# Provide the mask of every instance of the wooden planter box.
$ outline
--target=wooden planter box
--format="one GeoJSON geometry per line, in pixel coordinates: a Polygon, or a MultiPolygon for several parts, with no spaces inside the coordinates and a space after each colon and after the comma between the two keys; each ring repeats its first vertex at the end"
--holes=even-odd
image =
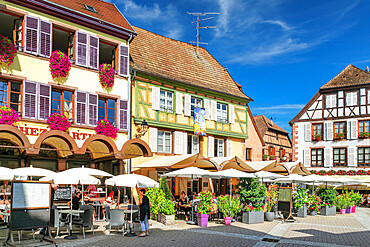
{"type": "Polygon", "coordinates": [[[307,216],[307,207],[305,203],[302,208],[297,211],[297,217],[301,217],[306,218],[307,216]]]}
{"type": "Polygon", "coordinates": [[[167,225],[171,225],[175,224],[175,215],[167,215],[161,214],[161,223],[167,225]]]}
{"type": "Polygon", "coordinates": [[[320,215],[329,216],[335,216],[336,214],[336,206],[331,206],[333,207],[324,206],[326,207],[321,207],[320,211],[320,215]]]}
{"type": "Polygon", "coordinates": [[[263,223],[264,221],[264,214],[263,210],[259,211],[255,211],[247,212],[243,212],[242,221],[242,222],[246,224],[263,223]]]}

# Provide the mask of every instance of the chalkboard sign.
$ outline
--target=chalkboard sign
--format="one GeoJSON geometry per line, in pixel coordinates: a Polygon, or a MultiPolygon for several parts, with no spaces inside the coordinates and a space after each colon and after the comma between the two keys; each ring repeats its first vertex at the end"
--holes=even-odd
{"type": "Polygon", "coordinates": [[[38,228],[47,227],[49,224],[49,209],[23,209],[25,210],[20,210],[12,211],[11,218],[11,229],[14,230],[19,230],[34,229],[38,228]]]}
{"type": "Polygon", "coordinates": [[[54,196],[54,201],[70,201],[71,199],[71,187],[60,187],[55,191],[54,196]]]}
{"type": "Polygon", "coordinates": [[[285,212],[290,212],[290,202],[278,201],[278,211],[285,212]]]}
{"type": "Polygon", "coordinates": [[[291,200],[291,188],[279,188],[278,197],[278,201],[281,202],[290,202],[291,200]]]}

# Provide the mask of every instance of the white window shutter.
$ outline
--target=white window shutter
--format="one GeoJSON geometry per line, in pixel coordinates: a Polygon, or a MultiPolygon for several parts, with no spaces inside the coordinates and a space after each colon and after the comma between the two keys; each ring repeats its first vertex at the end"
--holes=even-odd
{"type": "Polygon", "coordinates": [[[98,69],[99,65],[99,38],[91,35],[89,35],[88,50],[88,65],[89,67],[94,69],[98,69]]]}
{"type": "Polygon", "coordinates": [[[86,92],[79,91],[75,91],[75,123],[77,124],[84,125],[86,124],[87,116],[87,112],[88,106],[87,108],[88,97],[88,93],[86,92]]]}
{"type": "Polygon", "coordinates": [[[160,108],[160,88],[153,86],[152,87],[152,109],[155,110],[159,110],[160,108]]]}
{"type": "Polygon", "coordinates": [[[235,109],[234,105],[230,104],[229,105],[229,123],[234,124],[235,122],[235,109]]]}
{"type": "Polygon", "coordinates": [[[38,45],[39,51],[39,55],[45,57],[50,57],[51,53],[52,43],[52,23],[42,20],[40,20],[39,25],[39,47],[38,45]]]}
{"type": "Polygon", "coordinates": [[[211,103],[209,99],[204,99],[205,116],[206,121],[207,120],[210,120],[211,118],[211,103]]]}
{"type": "Polygon", "coordinates": [[[217,121],[217,102],[215,100],[211,100],[211,120],[216,121],[217,121]]]}
{"type": "Polygon", "coordinates": [[[188,150],[187,151],[188,143],[188,137],[187,132],[182,132],[183,136],[182,144],[183,146],[182,154],[187,154],[188,150]]]}
{"type": "Polygon", "coordinates": [[[358,137],[357,122],[356,120],[352,120],[351,123],[351,139],[357,139],[358,137]]]}
{"type": "Polygon", "coordinates": [[[37,108],[38,102],[38,83],[29,81],[24,81],[23,88],[23,116],[21,117],[26,118],[37,119],[37,114],[38,106],[37,108]]]}
{"type": "Polygon", "coordinates": [[[358,103],[357,92],[354,92],[352,95],[352,105],[357,105],[358,103]]]}
{"type": "Polygon", "coordinates": [[[181,115],[183,111],[183,94],[179,92],[176,92],[176,114],[180,114],[181,115]]]}
{"type": "Polygon", "coordinates": [[[174,144],[175,144],[174,149],[174,154],[182,154],[183,150],[183,146],[182,148],[183,142],[183,133],[179,131],[175,131],[174,134],[175,141],[174,144]]]}
{"type": "Polygon", "coordinates": [[[328,122],[327,124],[327,128],[326,132],[327,140],[333,140],[333,122],[328,122]]]}
{"type": "Polygon", "coordinates": [[[77,31],[76,34],[76,64],[79,65],[83,66],[87,66],[87,55],[88,39],[88,35],[85,33],[84,33],[77,31]]]}
{"type": "Polygon", "coordinates": [[[152,152],[157,152],[157,146],[158,134],[158,130],[157,128],[149,127],[149,146],[152,152]]]}
{"type": "Polygon", "coordinates": [[[96,94],[89,94],[88,97],[88,124],[91,126],[95,126],[98,120],[98,95],[96,94]]]}
{"type": "Polygon", "coordinates": [[[43,84],[43,83],[38,85],[38,107],[39,105],[38,112],[38,119],[48,120],[47,119],[51,113],[51,86],[48,84],[43,84]]]}
{"type": "Polygon", "coordinates": [[[191,96],[189,94],[185,94],[185,98],[184,111],[184,115],[187,116],[191,116],[191,96]]]}
{"type": "Polygon", "coordinates": [[[331,153],[329,148],[328,148],[324,150],[324,167],[331,167],[331,153]]]}
{"type": "Polygon", "coordinates": [[[25,52],[30,53],[37,55],[39,50],[39,19],[35,17],[32,17],[27,15],[26,14],[25,19],[24,44],[24,50],[25,52]]]}
{"type": "Polygon", "coordinates": [[[208,136],[208,156],[209,158],[214,157],[214,137],[212,136],[208,136]]]}
{"type": "Polygon", "coordinates": [[[307,123],[308,124],[304,124],[304,138],[306,142],[310,142],[312,138],[311,137],[311,124],[307,123]]]}
{"type": "Polygon", "coordinates": [[[192,154],[196,154],[200,152],[200,147],[199,149],[200,144],[199,139],[200,137],[195,135],[193,136],[192,137],[192,148],[191,152],[192,154]]]}
{"type": "Polygon", "coordinates": [[[226,142],[226,157],[230,157],[234,155],[231,154],[233,154],[232,149],[232,139],[227,139],[226,142]]]}
{"type": "Polygon", "coordinates": [[[348,162],[347,166],[350,167],[356,167],[355,158],[355,147],[348,147],[348,162]]]}
{"type": "Polygon", "coordinates": [[[352,121],[351,120],[347,120],[346,124],[347,132],[347,139],[352,139],[352,133],[351,135],[352,130],[351,125],[352,125],[352,121]]]}
{"type": "Polygon", "coordinates": [[[304,151],[304,166],[306,167],[310,167],[310,151],[311,150],[307,149],[302,151],[304,151]]]}

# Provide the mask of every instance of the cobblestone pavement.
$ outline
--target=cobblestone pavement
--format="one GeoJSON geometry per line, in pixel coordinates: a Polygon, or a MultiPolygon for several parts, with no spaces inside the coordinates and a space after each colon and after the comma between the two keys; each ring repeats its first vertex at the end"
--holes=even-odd
{"type": "MultiPolygon", "coordinates": [[[[136,237],[122,237],[122,232],[114,232],[109,236],[104,229],[102,221],[97,223],[94,237],[89,229],[84,240],[77,230],[75,233],[79,238],[75,240],[65,240],[63,235],[56,239],[58,246],[65,247],[84,246],[88,247],[133,246],[209,246],[213,247],[218,246],[277,246],[275,247],[290,246],[294,247],[313,246],[332,247],[337,246],[341,247],[346,246],[362,246],[366,247],[370,246],[370,209],[364,208],[359,208],[354,215],[320,216],[309,216],[306,218],[298,218],[298,221],[294,223],[284,223],[280,221],[268,222],[250,225],[237,222],[233,222],[231,226],[225,226],[216,222],[211,222],[207,228],[200,228],[197,226],[188,225],[183,221],[177,221],[174,226],[165,226],[157,222],[151,221],[151,225],[150,236],[144,238],[136,237]]],[[[17,246],[46,246],[47,243],[34,240],[25,240],[31,236],[24,232],[25,238],[20,242],[16,241],[17,246]]],[[[140,233],[140,225],[135,225],[135,232],[140,233]]],[[[4,236],[4,232],[0,232],[0,237],[4,236]]],[[[15,237],[17,240],[17,235],[15,232],[15,237]]],[[[62,232],[65,234],[65,228],[62,232]]]]}

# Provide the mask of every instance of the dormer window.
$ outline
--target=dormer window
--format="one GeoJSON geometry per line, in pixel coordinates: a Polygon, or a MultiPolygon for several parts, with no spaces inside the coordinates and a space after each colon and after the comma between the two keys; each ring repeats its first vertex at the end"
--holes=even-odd
{"type": "Polygon", "coordinates": [[[88,5],[84,5],[86,9],[86,10],[90,11],[94,13],[98,13],[97,12],[94,7],[88,5]]]}

